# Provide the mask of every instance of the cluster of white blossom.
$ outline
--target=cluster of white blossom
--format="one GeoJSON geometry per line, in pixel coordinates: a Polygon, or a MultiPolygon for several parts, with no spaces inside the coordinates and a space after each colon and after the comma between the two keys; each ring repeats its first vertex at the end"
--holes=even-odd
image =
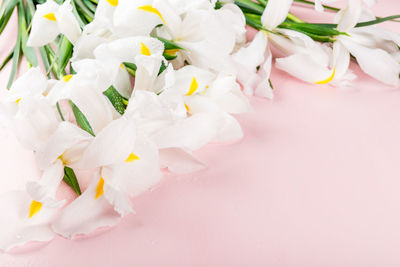
{"type": "Polygon", "coordinates": [[[63,33],[74,46],[71,66],[74,71],[58,80],[49,79],[37,68],[31,68],[15,82],[2,102],[2,116],[24,146],[33,151],[42,174],[41,179],[27,183],[26,191],[8,193],[0,197],[0,203],[6,203],[0,214],[0,249],[6,250],[29,241],[49,241],[57,234],[67,237],[89,233],[100,227],[114,225],[124,216],[133,212],[131,198],[149,189],[160,181],[162,174],[160,169],[167,168],[176,174],[200,170],[204,165],[191,153],[210,142],[234,142],[243,136],[241,126],[232,115],[252,111],[245,93],[270,98],[274,95],[269,80],[272,61],[269,42],[286,55],[276,59],[276,66],[305,81],[319,84],[343,82],[353,77],[348,70],[351,53],[365,72],[387,84],[398,85],[400,36],[373,27],[353,28],[366,15],[361,0],[351,1],[348,7],[338,14],[338,29],[350,34],[338,36],[333,46],[322,44],[299,32],[278,27],[287,17],[292,1],[282,0],[270,0],[260,20],[266,31],[260,31],[250,43],[246,42],[246,19],[240,8],[231,1],[216,10],[215,1],[203,0],[100,0],[93,21],[81,30],[69,1],[59,4],[49,0],[45,4],[39,5],[33,19],[31,32],[28,42],[29,46],[41,46],[52,42],[63,33]],[[70,203],[58,198],[56,194],[63,179],[80,195],[70,203]],[[74,180],[74,172],[91,169],[94,174],[89,186],[81,194],[78,179],[74,180]]]}

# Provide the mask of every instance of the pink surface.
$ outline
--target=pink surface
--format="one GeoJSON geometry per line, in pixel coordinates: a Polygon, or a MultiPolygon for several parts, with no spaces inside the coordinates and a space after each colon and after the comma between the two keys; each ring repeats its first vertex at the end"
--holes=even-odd
{"type": "MultiPolygon", "coordinates": [[[[52,243],[27,247],[11,254],[0,254],[0,266],[140,266],[144,265],[199,266],[267,265],[274,266],[399,266],[400,232],[400,91],[383,85],[361,74],[354,89],[343,89],[305,84],[289,77],[281,71],[273,70],[272,80],[276,88],[276,99],[272,102],[260,99],[251,99],[256,113],[238,116],[246,135],[241,142],[231,145],[209,145],[196,154],[210,166],[206,170],[185,176],[168,175],[162,186],[133,200],[137,215],[127,217],[116,227],[101,234],[72,241],[56,238],[52,243]]],[[[22,186],[25,180],[37,177],[31,153],[22,150],[10,134],[1,129],[0,171],[2,171],[0,192],[11,186],[22,186]]],[[[400,13],[400,7],[396,0],[386,0],[376,7],[377,15],[400,13]]],[[[1,74],[1,85],[5,84],[4,74],[1,74]]],[[[386,24],[394,29],[400,24],[386,24]]],[[[1,44],[1,59],[5,55],[1,44]]]]}

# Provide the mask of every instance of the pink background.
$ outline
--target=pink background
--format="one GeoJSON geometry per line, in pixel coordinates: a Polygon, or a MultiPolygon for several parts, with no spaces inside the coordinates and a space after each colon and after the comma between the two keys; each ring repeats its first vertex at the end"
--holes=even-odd
{"type": "MultiPolygon", "coordinates": [[[[48,244],[26,246],[9,254],[0,254],[0,266],[140,266],[144,265],[197,266],[231,266],[235,265],[256,266],[400,266],[400,91],[383,85],[360,73],[355,65],[359,77],[353,90],[311,85],[298,81],[275,69],[272,74],[272,81],[276,88],[276,98],[273,102],[255,98],[251,100],[255,108],[255,113],[238,116],[245,132],[245,138],[240,142],[230,145],[210,145],[195,153],[210,166],[205,171],[183,176],[167,175],[162,186],[133,200],[137,215],[128,216],[117,226],[100,234],[71,241],[59,238],[48,244]]],[[[0,129],[0,171],[0,193],[13,188],[22,188],[26,179],[35,179],[38,175],[31,153],[20,148],[10,133],[0,129]]],[[[383,0],[374,10],[381,16],[400,13],[399,0],[383,0]]],[[[10,47],[11,26],[0,42],[1,59],[8,53],[3,48],[10,47]]],[[[389,23],[384,26],[400,31],[400,23],[389,23]]],[[[0,73],[1,87],[5,86],[7,73],[0,73]]],[[[308,12],[298,7],[295,13],[304,16],[308,12]]]]}

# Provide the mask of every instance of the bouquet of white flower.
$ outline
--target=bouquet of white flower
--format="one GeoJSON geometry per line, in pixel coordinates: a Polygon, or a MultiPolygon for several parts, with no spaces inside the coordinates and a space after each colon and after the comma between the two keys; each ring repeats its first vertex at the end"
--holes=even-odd
{"type": "MultiPolygon", "coordinates": [[[[13,64],[6,97],[1,100],[1,122],[11,129],[25,147],[33,151],[42,174],[40,180],[29,182],[25,191],[9,193],[0,197],[0,249],[6,250],[29,241],[49,241],[57,234],[70,238],[75,235],[89,233],[100,227],[114,225],[124,216],[133,212],[131,198],[151,188],[161,180],[163,167],[174,173],[194,172],[205,165],[191,153],[210,142],[234,142],[243,136],[240,125],[232,115],[252,111],[247,95],[255,95],[272,99],[273,92],[270,74],[273,55],[269,46],[275,47],[284,57],[275,58],[276,67],[306,82],[347,86],[355,76],[349,69],[350,59],[354,57],[364,72],[382,82],[394,86],[398,86],[400,69],[400,35],[375,27],[379,23],[400,18],[396,16],[377,18],[367,9],[374,1],[349,0],[348,5],[342,10],[316,2],[315,7],[319,13],[325,9],[337,12],[335,22],[326,24],[309,23],[289,13],[293,0],[240,0],[232,1],[186,0],[25,0],[5,0],[0,7],[0,34],[6,26],[14,10],[18,11],[18,38],[15,46],[1,66],[0,71],[10,60],[13,64]],[[61,182],[68,184],[78,197],[69,203],[55,196],[61,182]],[[30,65],[30,69],[14,82],[21,56],[25,56],[30,65]],[[79,172],[91,170],[93,177],[89,185],[81,188],[79,172]],[[251,42],[246,42],[246,24],[259,31],[251,42]],[[40,70],[38,56],[45,71],[40,70]]],[[[301,4],[314,4],[304,0],[296,0],[301,4]]]]}

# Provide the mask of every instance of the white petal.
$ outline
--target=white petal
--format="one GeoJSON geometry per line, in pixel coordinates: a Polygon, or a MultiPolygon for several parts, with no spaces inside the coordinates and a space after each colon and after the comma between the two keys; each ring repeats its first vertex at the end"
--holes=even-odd
{"type": "Polygon", "coordinates": [[[349,0],[348,5],[344,11],[340,14],[341,16],[339,20],[338,27],[336,28],[340,31],[342,31],[346,32],[353,28],[359,21],[362,11],[362,4],[361,0],[349,0]]]}
{"type": "Polygon", "coordinates": [[[72,8],[70,1],[65,1],[60,7],[58,10],[57,15],[57,20],[58,26],[60,33],[65,34],[68,39],[71,43],[75,44],[81,34],[81,30],[79,24],[72,11],[72,8]]]}
{"type": "Polygon", "coordinates": [[[231,76],[219,78],[207,89],[205,96],[210,98],[214,102],[223,110],[229,113],[237,114],[242,113],[248,112],[252,110],[248,99],[242,92],[239,85],[236,81],[235,77],[231,76]]]}
{"type": "Polygon", "coordinates": [[[132,153],[137,157],[135,160],[127,162],[122,162],[109,167],[110,172],[108,175],[103,171],[103,177],[106,184],[114,189],[114,191],[119,191],[134,197],[150,189],[158,183],[162,177],[160,170],[158,148],[150,141],[142,136],[139,137],[131,153],[132,153]]]}
{"type": "Polygon", "coordinates": [[[161,56],[164,51],[164,44],[157,39],[149,37],[139,36],[141,37],[132,37],[122,38],[105,44],[99,45],[94,52],[96,59],[101,60],[105,62],[110,62],[119,65],[124,62],[135,63],[135,59],[138,55],[142,54],[142,49],[144,46],[147,47],[151,55],[156,56],[161,56]]]}
{"type": "Polygon", "coordinates": [[[43,205],[39,212],[29,219],[30,210],[30,206],[32,202],[32,198],[25,192],[21,191],[13,191],[0,196],[0,249],[4,250],[8,250],[14,247],[23,245],[30,241],[37,241],[44,242],[52,240],[55,235],[50,226],[52,219],[57,212],[57,208],[50,208],[43,205]]]}
{"type": "Polygon", "coordinates": [[[56,21],[47,19],[48,18],[43,17],[48,14],[53,14],[54,17],[59,9],[59,5],[52,0],[47,0],[44,4],[38,5],[36,11],[32,20],[32,26],[27,43],[28,46],[42,46],[51,42],[57,37],[60,32],[56,21]]]}
{"type": "Polygon", "coordinates": [[[274,98],[273,89],[271,86],[269,78],[270,78],[272,63],[272,55],[269,49],[267,51],[266,60],[262,66],[259,72],[258,72],[261,79],[261,81],[260,81],[255,89],[255,95],[261,97],[272,99],[274,98]]]}
{"type": "Polygon", "coordinates": [[[74,80],[71,79],[67,86],[69,86],[70,94],[70,98],[73,102],[80,110],[86,117],[95,134],[101,131],[113,118],[113,111],[115,110],[110,101],[100,92],[98,90],[97,84],[91,80],[82,79],[78,79],[74,80]]]}
{"type": "Polygon", "coordinates": [[[136,135],[136,127],[134,121],[130,120],[123,116],[119,119],[113,121],[98,134],[86,149],[79,164],[79,168],[91,169],[97,167],[110,165],[116,162],[123,162],[132,152],[134,147],[136,135]]]}
{"type": "Polygon", "coordinates": [[[153,84],[154,84],[159,72],[162,60],[162,57],[151,57],[140,55],[138,55],[135,60],[137,68],[136,73],[134,90],[140,90],[153,91],[153,84]]]}
{"type": "Polygon", "coordinates": [[[356,57],[357,61],[364,72],[376,79],[384,83],[389,85],[398,86],[399,82],[399,76],[400,68],[398,62],[389,54],[385,51],[380,49],[373,49],[362,46],[352,41],[350,37],[344,37],[339,39],[345,47],[349,50],[352,55],[356,57]]]}
{"type": "MultiPolygon", "coordinates": [[[[67,122],[61,122],[57,129],[51,137],[49,137],[44,147],[37,151],[36,155],[39,168],[43,170],[48,168],[52,164],[68,149],[82,142],[88,141],[92,139],[92,136],[75,125],[71,123],[67,122]]],[[[68,160],[67,158],[63,160],[68,160]]]]}
{"type": "Polygon", "coordinates": [[[28,192],[33,199],[41,203],[45,202],[54,203],[57,201],[55,199],[58,188],[64,176],[64,167],[60,159],[56,161],[50,167],[43,172],[42,176],[39,181],[32,182],[28,182],[26,187],[28,192]]]}
{"type": "Polygon", "coordinates": [[[276,59],[276,67],[282,70],[299,79],[307,82],[314,83],[326,80],[332,75],[332,70],[329,69],[327,65],[321,63],[314,60],[313,56],[309,54],[300,54],[302,53],[289,56],[285,58],[280,58],[276,59]]]}
{"type": "Polygon", "coordinates": [[[176,82],[174,86],[175,89],[183,95],[188,94],[195,78],[197,85],[197,89],[192,94],[201,92],[205,90],[207,86],[209,86],[214,78],[215,78],[215,74],[206,70],[199,68],[194,66],[188,65],[176,71],[175,76],[176,82]]]}
{"type": "Polygon", "coordinates": [[[195,157],[190,153],[182,149],[178,148],[166,148],[160,150],[160,158],[161,166],[169,168],[167,169],[174,173],[181,174],[190,173],[198,171],[203,169],[207,166],[195,157]]]}
{"type": "Polygon", "coordinates": [[[36,151],[45,143],[46,143],[51,135],[57,128],[58,122],[55,111],[44,99],[34,99],[30,97],[24,97],[19,103],[19,109],[13,122],[14,131],[19,141],[28,149],[36,151]]]}
{"type": "Polygon", "coordinates": [[[115,28],[118,34],[122,36],[129,36],[142,35],[147,36],[158,25],[163,23],[161,17],[154,13],[148,12],[139,8],[143,6],[151,6],[152,1],[148,0],[138,0],[134,1],[128,0],[119,0],[119,3],[115,10],[114,15],[114,22],[115,28]],[[133,28],[132,25],[136,25],[133,28]]]}
{"type": "Polygon", "coordinates": [[[79,197],[65,208],[59,212],[59,214],[52,223],[52,229],[57,233],[67,238],[71,238],[79,234],[87,234],[101,227],[108,227],[117,224],[121,219],[120,215],[114,210],[114,208],[103,195],[96,198],[97,193],[96,190],[99,183],[99,174],[97,173],[86,191],[79,197]]]}
{"type": "Polygon", "coordinates": [[[39,98],[43,97],[43,93],[47,87],[47,80],[45,76],[38,67],[33,67],[35,68],[30,68],[27,72],[22,75],[14,82],[9,91],[9,94],[7,94],[6,101],[14,102],[18,100],[23,98],[28,95],[39,98]]]}
{"type": "Polygon", "coordinates": [[[269,0],[266,7],[264,12],[261,18],[262,25],[268,29],[273,30],[285,20],[287,16],[293,1],[294,0],[269,0]]]}
{"type": "Polygon", "coordinates": [[[198,149],[206,144],[212,140],[216,135],[217,122],[212,114],[203,113],[199,113],[192,116],[186,119],[179,121],[168,127],[163,128],[152,136],[152,140],[157,144],[159,148],[164,148],[177,147],[192,150],[198,149]]]}

